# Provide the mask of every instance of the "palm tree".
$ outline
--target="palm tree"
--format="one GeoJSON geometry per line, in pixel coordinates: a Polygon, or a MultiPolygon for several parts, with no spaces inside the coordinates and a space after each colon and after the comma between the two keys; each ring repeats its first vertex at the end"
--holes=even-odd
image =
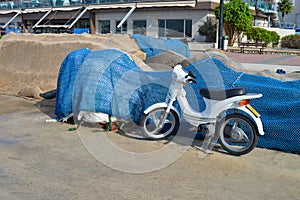
{"type": "Polygon", "coordinates": [[[286,15],[292,12],[294,8],[294,7],[290,1],[291,0],[282,0],[282,1],[277,3],[278,6],[277,9],[278,12],[281,12],[282,18],[282,24],[284,24],[284,19],[285,15],[286,15]]]}

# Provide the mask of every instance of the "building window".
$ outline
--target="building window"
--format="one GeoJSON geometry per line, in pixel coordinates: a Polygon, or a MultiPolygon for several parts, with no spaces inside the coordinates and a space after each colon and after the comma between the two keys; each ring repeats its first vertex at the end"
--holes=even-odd
{"type": "Polygon", "coordinates": [[[158,20],[159,30],[159,37],[191,37],[192,35],[192,20],[177,19],[174,19],[170,20],[158,20]]]}
{"type": "Polygon", "coordinates": [[[77,28],[90,28],[90,22],[87,20],[82,20],[78,22],[75,26],[77,28]]]}
{"type": "Polygon", "coordinates": [[[99,24],[98,33],[105,34],[110,33],[110,20],[102,20],[104,21],[99,21],[99,24]]]}
{"type": "Polygon", "coordinates": [[[135,34],[139,34],[146,35],[146,20],[134,20],[133,23],[133,33],[135,34]]]}
{"type": "Polygon", "coordinates": [[[192,37],[192,20],[185,20],[185,36],[188,37],[192,37]]]}
{"type": "Polygon", "coordinates": [[[127,21],[124,22],[120,28],[117,27],[121,21],[122,20],[118,20],[117,22],[116,20],[116,33],[119,34],[117,33],[122,34],[127,33],[127,21]]]}

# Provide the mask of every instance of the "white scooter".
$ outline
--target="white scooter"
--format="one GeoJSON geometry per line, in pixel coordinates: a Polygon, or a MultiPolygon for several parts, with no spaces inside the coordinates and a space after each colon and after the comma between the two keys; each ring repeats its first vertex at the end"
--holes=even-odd
{"type": "Polygon", "coordinates": [[[204,100],[206,107],[203,112],[197,112],[191,107],[186,97],[186,93],[183,86],[188,83],[192,82],[197,83],[194,79],[198,78],[192,72],[186,73],[179,64],[174,67],[172,75],[172,81],[165,102],[155,103],[145,110],[140,122],[144,135],[152,139],[160,139],[176,133],[178,130],[180,122],[180,113],[173,105],[176,100],[178,100],[182,116],[187,122],[196,127],[207,135],[206,138],[218,138],[219,142],[224,150],[228,151],[231,155],[242,155],[250,152],[256,146],[258,139],[258,134],[264,135],[263,126],[259,114],[249,103],[251,99],[260,98],[263,94],[256,94],[246,93],[245,89],[241,88],[228,89],[224,90],[207,89],[201,89],[200,93],[204,100]]]}

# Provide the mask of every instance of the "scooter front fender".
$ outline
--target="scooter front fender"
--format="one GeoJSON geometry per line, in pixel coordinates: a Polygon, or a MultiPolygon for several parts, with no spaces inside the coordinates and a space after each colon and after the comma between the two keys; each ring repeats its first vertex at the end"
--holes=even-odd
{"type": "Polygon", "coordinates": [[[258,133],[261,135],[264,135],[265,134],[263,129],[263,125],[261,120],[259,116],[255,116],[253,112],[252,112],[244,106],[242,107],[237,108],[237,109],[242,111],[248,114],[251,118],[256,124],[258,129],[258,133]]]}
{"type": "MultiPolygon", "coordinates": [[[[152,105],[145,110],[144,109],[144,114],[147,114],[151,111],[158,108],[166,108],[169,106],[164,102],[159,102],[161,103],[157,103],[152,105]]],[[[180,116],[180,115],[177,109],[173,106],[171,106],[171,110],[174,110],[177,114],[179,118],[180,116]]]]}

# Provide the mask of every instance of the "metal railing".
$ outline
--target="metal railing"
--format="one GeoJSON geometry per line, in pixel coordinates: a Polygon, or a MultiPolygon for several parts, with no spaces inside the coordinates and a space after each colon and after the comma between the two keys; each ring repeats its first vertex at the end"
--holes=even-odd
{"type": "MultiPolygon", "coordinates": [[[[44,1],[38,0],[23,0],[7,1],[0,0],[0,10],[24,9],[29,8],[35,8],[56,7],[68,6],[77,5],[95,4],[108,3],[129,3],[148,2],[161,2],[157,0],[42,0],[44,1]]],[[[172,0],[166,0],[163,2],[174,1],[172,0]]]]}
{"type": "Polygon", "coordinates": [[[250,6],[251,6],[260,10],[266,13],[276,13],[277,11],[277,6],[275,2],[276,1],[268,0],[241,0],[244,2],[250,6]]]}

